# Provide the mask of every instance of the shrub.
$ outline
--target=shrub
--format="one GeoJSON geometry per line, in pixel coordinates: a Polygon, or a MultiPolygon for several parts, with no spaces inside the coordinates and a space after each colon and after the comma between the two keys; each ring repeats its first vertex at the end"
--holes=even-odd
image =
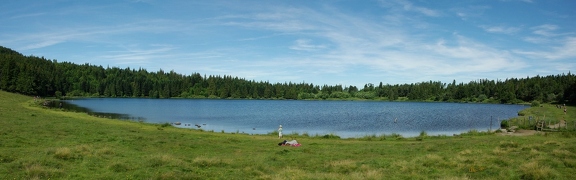
{"type": "Polygon", "coordinates": [[[425,131],[421,131],[419,137],[426,138],[424,137],[428,137],[428,135],[425,131]]]}
{"type": "Polygon", "coordinates": [[[60,91],[56,91],[55,93],[55,97],[58,99],[62,98],[62,92],[60,91]]]}
{"type": "Polygon", "coordinates": [[[501,126],[500,124],[501,129],[506,129],[510,127],[509,122],[509,120],[504,120],[502,121],[501,122],[501,126]]]}
{"type": "Polygon", "coordinates": [[[539,107],[540,106],[540,102],[536,100],[534,100],[533,102],[532,100],[531,107],[539,107]]]}
{"type": "Polygon", "coordinates": [[[327,134],[323,136],[322,137],[322,138],[327,139],[340,139],[340,136],[339,136],[332,134],[327,134]]]}
{"type": "Polygon", "coordinates": [[[167,127],[171,126],[171,124],[166,122],[166,123],[161,124],[161,127],[167,127]]]}
{"type": "Polygon", "coordinates": [[[424,138],[428,137],[427,133],[425,131],[421,131],[419,135],[419,136],[416,137],[417,142],[418,141],[422,141],[424,138]]]}
{"type": "Polygon", "coordinates": [[[525,116],[526,114],[527,113],[523,111],[519,111],[521,112],[518,112],[518,116],[525,116]]]}

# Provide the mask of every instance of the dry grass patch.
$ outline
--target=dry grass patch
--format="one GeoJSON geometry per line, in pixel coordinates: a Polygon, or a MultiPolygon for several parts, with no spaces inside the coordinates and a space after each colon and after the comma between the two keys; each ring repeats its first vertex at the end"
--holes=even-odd
{"type": "Polygon", "coordinates": [[[404,173],[412,172],[416,171],[416,168],[413,163],[411,163],[405,160],[397,160],[399,161],[394,161],[392,164],[392,168],[404,173]]]}
{"type": "Polygon", "coordinates": [[[49,179],[57,177],[61,175],[62,175],[63,172],[60,170],[43,166],[38,164],[32,164],[27,166],[26,165],[25,170],[26,174],[29,179],[49,179]]]}
{"type": "Polygon", "coordinates": [[[466,156],[473,155],[477,154],[478,152],[468,149],[465,149],[465,150],[458,152],[458,155],[466,156]]]}
{"type": "Polygon", "coordinates": [[[194,173],[186,173],[174,171],[168,171],[170,172],[165,172],[157,174],[155,177],[154,177],[150,179],[164,180],[183,179],[206,179],[194,173]]]}
{"type": "Polygon", "coordinates": [[[478,158],[483,156],[483,152],[479,151],[467,149],[457,153],[456,157],[455,155],[455,160],[461,164],[471,164],[475,163],[479,160],[478,158]]]}
{"type": "Polygon", "coordinates": [[[519,147],[519,144],[515,142],[511,141],[501,141],[499,145],[500,148],[507,149],[515,149],[519,147]]]}
{"type": "Polygon", "coordinates": [[[351,180],[352,179],[385,179],[384,176],[383,172],[377,169],[374,169],[364,165],[363,164],[360,168],[361,170],[356,172],[350,173],[351,180]]]}
{"type": "Polygon", "coordinates": [[[193,164],[200,167],[223,167],[227,166],[232,163],[230,162],[232,161],[218,158],[216,158],[200,157],[196,157],[193,161],[193,164]]]}
{"type": "Polygon", "coordinates": [[[85,145],[80,145],[76,146],[73,148],[64,147],[60,147],[55,149],[51,148],[48,150],[48,154],[53,154],[53,157],[57,159],[66,160],[75,159],[79,159],[93,155],[94,155],[94,152],[99,153],[99,151],[95,151],[92,147],[92,146],[84,144],[85,145]]]}
{"type": "Polygon", "coordinates": [[[551,146],[559,146],[562,144],[560,142],[554,141],[548,141],[544,142],[544,145],[551,146]]]}
{"type": "Polygon", "coordinates": [[[555,175],[554,170],[549,167],[540,165],[537,161],[530,161],[532,162],[525,163],[520,166],[521,176],[522,179],[538,180],[539,179],[554,179],[555,175]]]}
{"type": "MultiPolygon", "coordinates": [[[[261,179],[271,179],[275,180],[292,179],[323,179],[320,177],[326,177],[326,173],[315,173],[313,174],[309,173],[297,168],[288,167],[276,173],[270,174],[266,174],[261,176],[261,179]]],[[[333,178],[338,178],[337,174],[334,174],[335,175],[331,177],[333,178]]]]}
{"type": "Polygon", "coordinates": [[[97,149],[96,152],[97,155],[114,155],[115,153],[111,148],[107,147],[102,147],[104,148],[97,149]]]}
{"type": "Polygon", "coordinates": [[[464,176],[462,177],[446,177],[440,178],[437,180],[468,180],[471,178],[464,176]]]}
{"type": "Polygon", "coordinates": [[[565,164],[563,165],[569,168],[576,168],[576,160],[574,159],[562,159],[562,163],[565,164]]]}
{"type": "Polygon", "coordinates": [[[536,158],[542,155],[542,152],[539,151],[535,149],[531,149],[529,153],[529,154],[532,158],[536,158]]]}
{"type": "Polygon", "coordinates": [[[501,156],[508,154],[509,152],[508,150],[500,148],[501,147],[496,147],[492,152],[494,155],[501,156]]]}
{"type": "Polygon", "coordinates": [[[427,154],[427,155],[421,158],[417,158],[416,160],[417,164],[420,164],[426,167],[445,167],[446,164],[444,159],[440,156],[435,154],[427,154]]]}
{"type": "Polygon", "coordinates": [[[181,160],[170,155],[166,155],[166,154],[164,155],[156,155],[149,158],[148,161],[150,167],[171,166],[180,166],[185,163],[181,160]]]}
{"type": "Polygon", "coordinates": [[[58,159],[64,159],[62,160],[72,159],[73,157],[73,155],[71,149],[66,147],[60,147],[62,148],[57,148],[54,153],[54,157],[58,159]]]}
{"type": "Polygon", "coordinates": [[[571,152],[567,150],[561,149],[554,149],[551,154],[557,157],[561,158],[574,157],[574,154],[571,152]]]}
{"type": "Polygon", "coordinates": [[[327,163],[327,167],[333,172],[343,173],[347,173],[355,171],[358,167],[356,164],[356,161],[351,160],[347,159],[347,160],[336,161],[332,161],[327,163]]]}
{"type": "Polygon", "coordinates": [[[81,156],[85,156],[92,155],[93,151],[93,149],[90,145],[82,144],[84,145],[79,145],[74,148],[75,151],[81,154],[83,155],[81,156]]]}
{"type": "Polygon", "coordinates": [[[525,145],[521,147],[521,150],[526,151],[533,149],[537,150],[541,150],[544,149],[544,145],[540,144],[528,144],[530,145],[525,145]]]}

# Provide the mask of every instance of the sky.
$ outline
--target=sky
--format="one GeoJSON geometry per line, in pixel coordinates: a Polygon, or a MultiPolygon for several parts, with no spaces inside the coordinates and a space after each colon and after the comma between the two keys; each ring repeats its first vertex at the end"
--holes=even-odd
{"type": "Polygon", "coordinates": [[[60,62],[135,69],[143,68],[151,72],[162,70],[188,75],[193,74],[229,76],[272,83],[311,83],[315,85],[339,85],[363,88],[365,84],[407,84],[427,81],[458,82],[465,83],[481,79],[499,80],[563,74],[576,69],[576,0],[451,0],[415,1],[405,0],[293,0],[287,1],[257,0],[193,0],[19,0],[0,3],[0,46],[8,47],[25,55],[39,56],[60,62]]]}

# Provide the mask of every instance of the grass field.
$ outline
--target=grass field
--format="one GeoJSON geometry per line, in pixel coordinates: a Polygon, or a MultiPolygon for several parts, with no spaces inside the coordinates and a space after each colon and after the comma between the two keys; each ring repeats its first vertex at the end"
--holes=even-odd
{"type": "MultiPolygon", "coordinates": [[[[287,137],[296,139],[303,145],[299,147],[276,146],[280,140],[274,135],[228,134],[176,128],[168,126],[93,117],[83,113],[66,112],[58,109],[46,109],[35,104],[33,98],[0,91],[0,179],[576,179],[576,133],[572,130],[528,136],[502,136],[490,133],[472,132],[455,137],[439,136],[433,137],[426,136],[424,131],[420,137],[406,138],[392,136],[382,137],[368,137],[357,139],[342,139],[288,135],[287,137]]],[[[570,111],[566,118],[575,117],[570,111]]]]}

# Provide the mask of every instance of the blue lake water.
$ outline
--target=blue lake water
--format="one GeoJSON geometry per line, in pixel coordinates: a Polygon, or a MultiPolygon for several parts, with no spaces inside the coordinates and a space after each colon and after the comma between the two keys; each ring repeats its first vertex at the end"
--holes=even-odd
{"type": "Polygon", "coordinates": [[[424,131],[430,135],[449,135],[458,134],[472,130],[484,131],[498,129],[501,121],[512,117],[516,117],[518,112],[528,106],[516,105],[460,103],[399,102],[361,101],[311,101],[289,100],[223,100],[201,99],[145,99],[123,98],[94,98],[69,100],[65,102],[86,108],[93,112],[122,114],[131,119],[138,119],[151,123],[170,123],[179,122],[183,124],[174,126],[185,128],[197,128],[196,124],[200,125],[202,129],[220,132],[236,132],[252,134],[266,134],[277,130],[278,126],[282,124],[284,134],[299,133],[307,133],[313,135],[335,134],[343,138],[360,137],[368,135],[388,135],[395,133],[407,137],[418,136],[420,132],[424,131]]]}

